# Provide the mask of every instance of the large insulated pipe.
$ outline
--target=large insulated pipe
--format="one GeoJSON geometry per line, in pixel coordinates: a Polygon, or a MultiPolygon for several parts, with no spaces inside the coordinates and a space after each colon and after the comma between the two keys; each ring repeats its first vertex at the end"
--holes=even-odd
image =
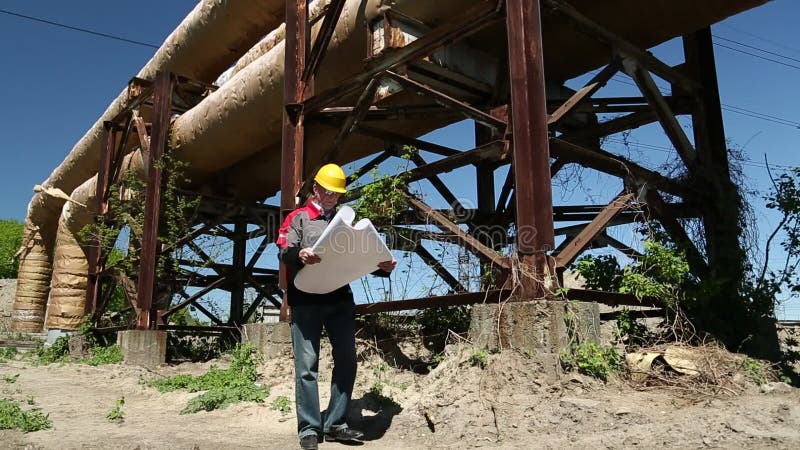
{"type": "MultiPolygon", "coordinates": [[[[81,231],[85,225],[91,223],[96,213],[96,194],[98,177],[96,174],[74,190],[71,196],[73,200],[66,203],[59,219],[54,255],[52,280],[50,286],[50,300],[47,305],[46,318],[46,329],[77,330],[83,321],[87,288],[87,276],[89,267],[87,258],[88,248],[81,238],[81,231]]],[[[118,179],[127,177],[131,170],[139,179],[144,177],[142,153],[138,149],[124,156],[121,166],[118,179]]]]}
{"type": "MultiPolygon", "coordinates": [[[[238,162],[262,149],[273,147],[280,142],[283,115],[282,94],[284,74],[283,70],[285,42],[281,41],[236,73],[216,91],[175,121],[171,134],[171,147],[178,158],[189,163],[190,170],[197,176],[211,175],[215,172],[238,162]]],[[[462,11],[480,0],[439,0],[434,4],[412,0],[396,0],[390,3],[383,0],[348,0],[344,6],[315,83],[317,93],[335,87],[360,72],[367,54],[369,23],[388,9],[401,10],[404,14],[428,23],[441,23],[451,17],[453,11],[462,11]]]]}
{"type": "MultiPolygon", "coordinates": [[[[279,147],[281,132],[284,43],[280,42],[245,67],[199,104],[176,119],[172,127],[171,146],[175,156],[188,163],[188,176],[194,180],[214,174],[263,149],[279,147]]],[[[91,220],[92,214],[77,213],[81,206],[71,203],[66,206],[59,223],[58,240],[54,265],[53,280],[48,309],[48,328],[74,329],[78,324],[75,315],[83,312],[87,266],[85,252],[75,234],[91,220]]],[[[366,54],[368,21],[376,17],[385,9],[383,0],[348,0],[335,31],[317,82],[321,90],[330,87],[357,73],[366,54]]],[[[355,159],[383,143],[374,139],[368,141],[351,141],[346,152],[347,158],[355,159]]],[[[445,124],[427,120],[421,120],[409,126],[408,133],[421,133],[445,124]]],[[[87,204],[94,192],[85,184],[73,192],[72,197],[78,203],[87,204]]],[[[270,167],[262,174],[270,188],[279,184],[279,164],[270,167]]],[[[308,145],[321,149],[332,140],[311,138],[308,145]]],[[[397,0],[395,7],[417,3],[413,0],[397,0]]],[[[455,0],[442,0],[453,5],[461,2],[455,0]]],[[[422,8],[417,14],[424,16],[422,8]]]]}
{"type": "MultiPolygon", "coordinates": [[[[202,0],[168,37],[153,57],[136,76],[140,78],[152,79],[157,71],[166,70],[208,83],[212,82],[263,36],[278,26],[283,20],[285,6],[283,0],[202,0]]],[[[50,282],[50,265],[59,216],[64,200],[37,192],[29,204],[26,220],[24,247],[20,257],[20,273],[12,320],[12,330],[33,332],[41,330],[50,282]]],[[[65,159],[42,184],[46,189],[53,188],[69,193],[97,172],[103,122],[112,119],[122,110],[125,96],[124,90],[111,104],[100,118],[79,141],[65,159]]]]}

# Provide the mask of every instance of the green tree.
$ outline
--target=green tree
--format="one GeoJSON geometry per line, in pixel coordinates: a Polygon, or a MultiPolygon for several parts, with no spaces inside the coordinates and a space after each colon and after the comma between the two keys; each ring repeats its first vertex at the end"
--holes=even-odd
{"type": "Polygon", "coordinates": [[[18,261],[15,255],[22,244],[23,234],[23,224],[15,220],[0,220],[0,278],[17,278],[18,274],[18,261]]]}

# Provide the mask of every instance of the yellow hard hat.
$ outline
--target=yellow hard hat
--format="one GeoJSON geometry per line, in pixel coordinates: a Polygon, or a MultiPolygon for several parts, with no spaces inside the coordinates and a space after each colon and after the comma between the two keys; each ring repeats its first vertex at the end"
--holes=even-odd
{"type": "Polygon", "coordinates": [[[330,191],[340,193],[346,193],[346,177],[342,168],[335,164],[330,163],[321,167],[313,180],[322,187],[330,191]]]}

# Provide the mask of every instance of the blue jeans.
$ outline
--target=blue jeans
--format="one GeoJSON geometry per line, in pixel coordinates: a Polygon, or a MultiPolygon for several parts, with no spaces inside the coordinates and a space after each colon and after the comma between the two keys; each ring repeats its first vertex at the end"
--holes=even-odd
{"type": "Polygon", "coordinates": [[[346,420],[357,370],[355,339],[354,305],[348,302],[338,302],[333,304],[301,305],[293,306],[291,312],[291,329],[295,369],[295,382],[296,404],[299,438],[348,427],[346,420]],[[333,366],[330,398],[324,421],[319,407],[318,376],[320,341],[323,326],[326,331],[332,346],[333,366]]]}

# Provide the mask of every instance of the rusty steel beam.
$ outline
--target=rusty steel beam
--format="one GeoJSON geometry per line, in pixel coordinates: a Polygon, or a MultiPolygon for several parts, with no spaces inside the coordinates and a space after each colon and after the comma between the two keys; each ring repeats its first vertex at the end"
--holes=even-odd
{"type": "MultiPolygon", "coordinates": [[[[420,119],[429,118],[433,115],[440,114],[452,114],[452,110],[437,104],[429,105],[402,105],[370,106],[366,111],[362,120],[367,121],[381,121],[399,119],[420,119]]],[[[309,123],[313,120],[326,119],[324,120],[339,119],[342,117],[347,117],[356,108],[351,106],[338,106],[325,108],[305,118],[309,123]]]]}
{"type": "Polygon", "coordinates": [[[396,81],[406,88],[431,98],[437,103],[452,109],[462,114],[467,118],[471,118],[476,122],[496,130],[498,134],[504,133],[507,126],[506,122],[498,119],[466,103],[449,96],[421,83],[391,71],[386,71],[387,77],[396,81]]]}
{"type": "Polygon", "coordinates": [[[509,167],[509,170],[506,177],[500,192],[495,209],[497,211],[501,211],[505,212],[509,197],[513,188],[514,182],[514,167],[512,162],[509,167]]]}
{"type": "Polygon", "coordinates": [[[639,258],[643,255],[640,252],[630,247],[616,239],[608,235],[606,230],[599,235],[598,235],[596,239],[600,244],[612,247],[631,258],[639,258]]]}
{"type": "MultiPolygon", "coordinates": [[[[508,158],[507,147],[507,141],[495,141],[490,143],[468,151],[460,152],[452,156],[441,159],[418,167],[405,172],[404,173],[409,183],[411,182],[429,178],[439,174],[451,171],[460,167],[485,161],[503,161],[508,158]]],[[[350,199],[357,198],[363,189],[363,187],[359,187],[349,192],[347,197],[350,199]]]]}
{"type": "Polygon", "coordinates": [[[263,253],[267,246],[270,242],[272,237],[269,233],[266,233],[256,250],[250,259],[246,266],[246,271],[250,272],[253,270],[256,263],[263,253]]]}
{"type": "MultiPolygon", "coordinates": [[[[307,113],[315,112],[324,107],[355,92],[370,79],[391,68],[424,57],[443,45],[463,39],[473,34],[499,19],[502,1],[484,1],[472,8],[459,14],[449,21],[437,27],[425,35],[411,43],[367,62],[361,73],[353,77],[349,82],[314,96],[304,102],[301,108],[307,113]]],[[[286,55],[291,54],[287,39],[286,55]]],[[[299,106],[300,102],[295,103],[299,106]]]]}
{"type": "MultiPolygon", "coordinates": [[[[208,318],[217,325],[221,327],[225,327],[227,326],[224,322],[211,312],[209,311],[199,303],[198,303],[196,298],[192,304],[193,308],[194,307],[208,318]]],[[[178,293],[185,298],[189,298],[188,294],[186,294],[183,290],[178,293]]],[[[162,314],[162,319],[165,316],[162,314]]]]}
{"type": "Polygon", "coordinates": [[[610,292],[584,289],[577,289],[573,288],[566,291],[565,296],[568,300],[574,300],[578,301],[602,303],[609,306],[638,306],[663,307],[664,303],[655,298],[645,297],[640,299],[633,295],[614,292],[610,292]]]}
{"type": "Polygon", "coordinates": [[[443,281],[449,285],[454,292],[466,292],[469,290],[459,282],[460,281],[447,270],[431,253],[420,244],[418,244],[414,251],[443,281]]]}
{"type": "MultiPolygon", "coordinates": [[[[302,80],[306,65],[306,54],[308,34],[308,4],[306,0],[286,0],[284,80],[284,93],[285,113],[283,118],[281,172],[281,214],[282,218],[297,207],[297,195],[304,179],[304,112],[302,108],[297,108],[304,100],[306,92],[306,82],[302,80]]],[[[285,264],[280,263],[279,285],[285,292],[288,286],[287,271],[285,264]]],[[[284,295],[280,313],[280,321],[289,321],[290,312],[284,295]]]]}
{"type": "Polygon", "coordinates": [[[514,188],[517,239],[517,251],[521,265],[520,287],[523,298],[540,298],[544,296],[545,278],[554,273],[546,253],[554,248],[552,196],[551,189],[550,166],[541,21],[539,0],[507,0],[506,5],[506,14],[511,92],[510,121],[512,125],[515,190],[514,188]]]}
{"type": "Polygon", "coordinates": [[[250,273],[246,275],[251,287],[255,289],[275,306],[283,309],[283,305],[287,302],[284,301],[279,303],[275,300],[273,296],[273,292],[266,290],[263,284],[258,282],[250,273]]]}
{"type": "Polygon", "coordinates": [[[584,249],[591,242],[607,227],[609,223],[622,209],[626,208],[629,202],[635,197],[633,193],[623,193],[618,196],[605,208],[588,224],[572,239],[556,257],[556,266],[562,268],[571,264],[574,260],[584,249]]]}
{"type": "Polygon", "coordinates": [[[223,213],[212,221],[209,222],[200,227],[195,229],[178,239],[174,242],[165,244],[167,245],[161,251],[169,251],[180,247],[183,245],[187,244],[199,236],[218,226],[223,221],[227,220],[235,212],[238,207],[235,207],[223,213]]]}
{"type": "Polygon", "coordinates": [[[606,121],[594,126],[568,132],[560,135],[559,138],[566,141],[575,142],[583,142],[597,139],[624,131],[634,129],[644,125],[658,121],[658,117],[655,111],[651,110],[630,113],[624,116],[606,121]]]}
{"type": "Polygon", "coordinates": [[[484,245],[475,238],[464,231],[456,224],[451,221],[442,214],[421,201],[409,195],[406,195],[410,205],[418,211],[421,220],[425,221],[430,218],[438,227],[456,236],[463,245],[470,250],[475,253],[477,257],[483,261],[491,264],[495,267],[506,269],[510,269],[510,264],[506,259],[498,255],[496,251],[484,245]]]}
{"type": "Polygon", "coordinates": [[[260,292],[259,295],[253,301],[244,314],[242,319],[242,323],[247,323],[250,318],[255,312],[258,306],[262,303],[265,298],[260,292]]]}
{"type": "MultiPolygon", "coordinates": [[[[161,314],[161,318],[167,318],[174,313],[190,304],[195,303],[200,298],[211,291],[217,288],[228,281],[226,277],[220,277],[219,279],[190,296],[188,296],[182,301],[166,310],[161,314]]],[[[213,315],[209,317],[212,321],[217,318],[213,315]]],[[[223,321],[219,321],[218,325],[223,325],[223,321]]],[[[186,293],[183,291],[182,295],[186,293]]]]}
{"type": "Polygon", "coordinates": [[[658,188],[671,194],[686,197],[687,189],[678,181],[667,178],[660,174],[645,168],[620,156],[605,151],[601,149],[590,149],[580,145],[557,138],[551,138],[553,155],[570,162],[574,162],[598,171],[636,182],[645,181],[658,188]]]}
{"type": "MultiPolygon", "coordinates": [[[[134,110],[133,116],[139,142],[139,144],[143,161],[146,161],[149,157],[150,141],[150,137],[147,131],[147,127],[142,117],[134,110]]],[[[144,176],[147,177],[148,173],[148,168],[145,164],[144,168],[144,176]]]]}
{"type": "Polygon", "coordinates": [[[160,209],[162,170],[157,163],[166,151],[170,120],[172,92],[175,80],[173,75],[169,72],[159,71],[154,84],[154,103],[152,133],[150,147],[150,152],[147,162],[149,169],[146,189],[144,223],[141,247],[138,293],[139,316],[137,320],[137,329],[143,330],[154,329],[156,321],[155,311],[152,311],[155,280],[156,259],[159,250],[158,229],[160,214],[160,209]]]}
{"type": "Polygon", "coordinates": [[[551,8],[562,13],[583,32],[614,49],[635,57],[650,71],[670,82],[681,86],[686,90],[690,92],[700,89],[699,83],[656,58],[651,54],[608,30],[582,14],[569,4],[561,0],[543,0],[551,8]]]}
{"type": "Polygon", "coordinates": [[[697,182],[703,189],[702,214],[707,253],[711,275],[715,278],[723,280],[719,297],[725,297],[737,292],[740,275],[730,275],[744,273],[743,268],[745,253],[739,241],[739,228],[741,209],[741,197],[736,186],[731,179],[726,140],[720,100],[712,37],[710,28],[703,28],[683,38],[687,69],[702,83],[703,89],[696,98],[696,108],[692,115],[694,138],[697,150],[700,169],[697,182]]]}
{"type": "Polygon", "coordinates": [[[392,301],[386,301],[373,303],[356,305],[355,312],[358,315],[362,315],[394,311],[399,311],[419,309],[477,304],[478,303],[498,303],[508,299],[511,295],[511,290],[489,290],[491,291],[469,293],[455,294],[443,296],[404,300],[392,301]]]}
{"type": "Polygon", "coordinates": [[[405,136],[388,131],[360,124],[355,131],[358,133],[377,138],[382,139],[390,143],[413,146],[415,148],[444,156],[452,156],[462,153],[461,151],[429,142],[405,136]]]}
{"type": "Polygon", "coordinates": [[[332,0],[328,6],[323,21],[303,72],[302,81],[307,82],[313,77],[317,75],[319,68],[324,57],[345,3],[345,0],[332,0]]]}
{"type": "Polygon", "coordinates": [[[232,285],[230,291],[230,310],[228,324],[234,326],[238,326],[242,324],[243,319],[245,279],[247,242],[246,235],[247,224],[238,221],[234,226],[234,232],[231,273],[230,273],[232,285]]]}
{"type": "Polygon", "coordinates": [[[655,111],[664,131],[677,151],[687,168],[694,171],[697,157],[696,152],[680,124],[659,90],[649,73],[633,58],[625,57],[623,61],[624,71],[633,78],[642,93],[655,111]]]}
{"type": "Polygon", "coordinates": [[[360,178],[365,174],[369,172],[394,154],[392,151],[386,150],[379,154],[371,160],[366,163],[361,167],[353,172],[348,176],[347,183],[348,185],[356,181],[360,178]]]}
{"type": "MultiPolygon", "coordinates": [[[[457,216],[463,215],[464,207],[458,199],[440,178],[436,175],[433,175],[426,178],[445,200],[455,212],[457,216]]],[[[413,153],[411,156],[411,161],[420,168],[429,164],[417,153],[413,153]]]]}
{"type": "MultiPolygon", "coordinates": [[[[330,150],[324,155],[321,162],[322,164],[335,161],[338,157],[340,146],[350,134],[358,123],[364,116],[374,100],[375,94],[379,86],[379,79],[373,78],[367,84],[364,90],[358,99],[354,108],[345,119],[331,146],[330,150]]],[[[311,171],[312,174],[316,171],[311,171]]]]}
{"type": "Polygon", "coordinates": [[[598,73],[582,88],[574,94],[555,111],[548,117],[548,125],[556,125],[565,117],[572,113],[579,106],[585,102],[608,82],[619,70],[619,65],[616,59],[598,73]]]}
{"type": "MultiPolygon", "coordinates": [[[[102,138],[103,147],[101,151],[96,189],[95,210],[99,216],[107,212],[108,200],[107,192],[110,186],[110,174],[112,170],[112,154],[116,140],[116,133],[111,122],[104,122],[103,139],[102,138]]],[[[88,246],[87,257],[88,267],[86,303],[84,312],[87,314],[94,313],[96,309],[99,290],[99,273],[101,269],[102,250],[99,239],[93,238],[88,246]]],[[[97,216],[95,220],[100,220],[97,216]]]]}

